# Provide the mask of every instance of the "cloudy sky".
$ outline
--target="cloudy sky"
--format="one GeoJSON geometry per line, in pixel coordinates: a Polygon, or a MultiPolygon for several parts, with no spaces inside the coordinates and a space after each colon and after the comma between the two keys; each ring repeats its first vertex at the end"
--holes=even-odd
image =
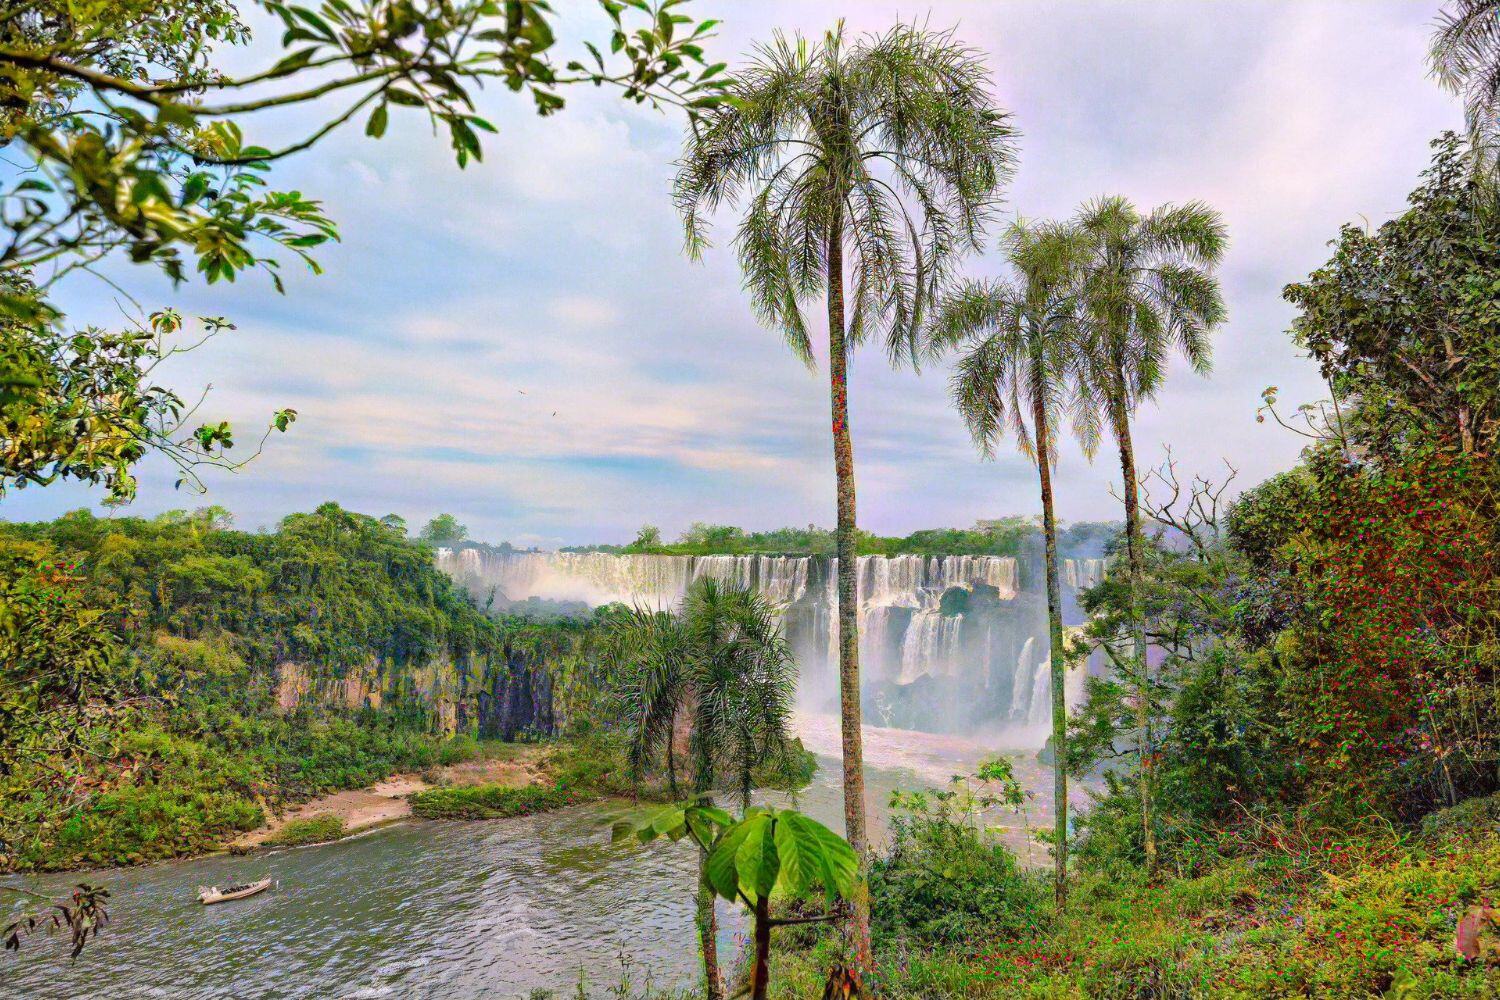
{"type": "MultiPolygon", "coordinates": [[[[186,314],[225,315],[239,328],[175,364],[170,378],[181,388],[213,384],[204,412],[257,425],[277,406],[297,407],[302,419],[242,474],[210,476],[207,498],[174,492],[169,471],[148,466],[134,513],[220,502],[250,528],[329,499],[371,514],[399,513],[415,523],[452,510],[481,538],[540,544],[625,540],[645,521],[673,535],[696,519],[760,528],[834,520],[825,375],[806,371],[749,314],[726,238],[698,266],[685,261],[668,190],[683,123],[592,91],[571,93],[564,113],[543,121],[508,91],[485,94],[482,111],[499,126],[482,163],[461,171],[416,115],[396,116],[383,142],[350,130],[277,169],[275,183],[323,198],[344,239],[321,254],[324,276],[297,275],[281,297],[253,275],[232,286],[171,288],[128,266],[110,273],[147,308],[173,303],[186,314]]],[[[1429,139],[1460,121],[1456,105],[1424,76],[1423,54],[1436,2],[951,2],[927,3],[693,0],[697,14],[724,19],[711,53],[732,62],[776,27],[818,34],[842,15],[856,32],[921,18],[986,52],[996,97],[1021,131],[1019,170],[1006,195],[1006,213],[1064,216],[1089,197],[1118,192],[1145,206],[1200,197],[1224,212],[1233,244],[1222,273],[1231,319],[1219,334],[1212,380],[1180,372],[1140,418],[1136,442],[1147,465],[1169,444],[1186,470],[1216,473],[1228,457],[1247,486],[1296,460],[1298,439],[1254,421],[1260,390],[1275,383],[1292,402],[1319,397],[1317,374],[1290,346],[1280,289],[1322,262],[1340,223],[1377,223],[1398,211],[1426,160],[1429,139]]],[[[947,401],[945,371],[891,372],[877,348],[855,358],[852,389],[861,525],[886,534],[1038,511],[1033,470],[1014,453],[981,464],[947,401]]],[[[1071,448],[1061,456],[1059,514],[1070,521],[1114,516],[1108,455],[1091,465],[1071,448]]],[[[44,518],[98,499],[79,487],[15,491],[0,501],[4,519],[44,518]]],[[[74,322],[118,322],[117,292],[88,279],[66,287],[64,301],[74,322]]],[[[606,36],[602,16],[580,2],[563,26],[569,42],[606,36]]],[[[276,146],[311,118],[267,119],[250,138],[276,146]]],[[[248,66],[270,53],[263,48],[234,57],[248,66]]],[[[973,273],[994,271],[994,257],[972,261],[973,273]]]]}

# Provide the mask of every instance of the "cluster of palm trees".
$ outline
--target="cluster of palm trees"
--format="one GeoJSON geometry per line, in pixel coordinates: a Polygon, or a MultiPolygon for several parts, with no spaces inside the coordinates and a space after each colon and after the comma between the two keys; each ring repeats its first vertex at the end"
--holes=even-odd
{"type": "MultiPolygon", "coordinates": [[[[713,789],[726,786],[737,791],[742,813],[748,810],[756,772],[787,754],[791,745],[790,719],[797,681],[794,662],[780,627],[778,610],[755,592],[707,578],[695,581],[676,608],[652,610],[638,607],[622,614],[611,624],[606,637],[607,654],[626,722],[628,763],[637,782],[654,763],[665,758],[671,799],[679,799],[678,751],[683,734],[694,803],[700,810],[713,808],[713,789]]],[[[697,839],[700,856],[696,914],[704,970],[705,1000],[724,1000],[724,983],[717,952],[717,920],[708,866],[711,835],[697,839]]]]}
{"type": "MultiPolygon", "coordinates": [[[[1058,903],[1065,902],[1068,832],[1065,670],[1052,474],[1063,417],[1090,457],[1107,431],[1117,445],[1123,483],[1125,574],[1134,609],[1130,642],[1110,657],[1134,686],[1143,848],[1148,868],[1155,865],[1151,720],[1156,706],[1140,608],[1144,547],[1132,429],[1136,409],[1159,393],[1174,355],[1201,375],[1210,370],[1210,334],[1226,317],[1216,273],[1228,241],[1219,213],[1199,201],[1142,211],[1118,195],[1090,201],[1067,220],[1015,220],[1004,226],[996,245],[1007,267],[999,280],[964,280],[956,266],[983,247],[1016,161],[1016,131],[991,96],[981,55],[947,34],[909,25],[850,41],[840,25],[817,41],[779,34],[756,51],[716,107],[696,120],[679,165],[674,196],[685,223],[687,254],[697,260],[707,248],[711,217],[728,206],[741,211],[734,244],[754,311],[812,369],[816,354],[805,307],[821,301],[826,309],[831,426],[837,489],[838,640],[846,837],[864,863],[868,857],[862,753],[856,581],[856,494],[846,368],[854,350],[874,338],[895,366],[951,357],[953,401],[982,455],[991,458],[1009,433],[1037,470],[1045,538],[1055,779],[1055,880],[1058,903]]],[[[670,783],[677,784],[674,730],[685,712],[690,718],[693,786],[702,802],[718,780],[732,778],[746,804],[756,757],[785,744],[792,666],[770,608],[751,594],[705,582],[674,612],[635,611],[618,627],[617,648],[634,650],[636,768],[665,753],[670,783]]],[[[1428,62],[1442,86],[1462,96],[1480,171],[1493,174],[1500,126],[1500,0],[1451,0],[1439,18],[1428,62]]],[[[699,893],[708,996],[723,996],[714,951],[711,898],[706,879],[699,893]]],[[[868,900],[856,895],[850,928],[860,971],[870,968],[868,900]]]]}
{"type": "MultiPolygon", "coordinates": [[[[1092,201],[1066,222],[1012,221],[998,243],[1010,273],[996,282],[963,281],[956,265],[982,248],[1014,164],[1016,135],[1008,114],[994,104],[981,56],[946,34],[906,26],[850,42],[838,27],[816,43],[780,35],[757,49],[720,107],[694,127],[681,161],[674,194],[685,222],[689,256],[703,254],[710,218],[727,206],[742,211],[734,244],[754,311],[810,367],[815,355],[804,308],[820,300],[826,305],[832,436],[837,488],[838,624],[846,835],[862,859],[867,858],[857,629],[855,476],[848,412],[847,363],[854,349],[875,337],[895,365],[957,354],[953,398],[979,449],[989,456],[1009,429],[1038,470],[1042,499],[1050,628],[1057,833],[1055,856],[1058,899],[1064,899],[1067,840],[1065,663],[1051,478],[1060,418],[1065,413],[1089,453],[1107,426],[1120,447],[1132,585],[1140,572],[1141,535],[1130,427],[1135,409],[1159,390],[1174,350],[1200,372],[1209,367],[1208,335],[1225,314],[1214,271],[1226,248],[1224,225],[1216,212],[1199,202],[1141,213],[1122,197],[1092,201]]],[[[1136,665],[1143,790],[1149,788],[1150,687],[1141,628],[1130,655],[1136,665]]],[[[868,902],[857,900],[851,925],[857,961],[869,968],[868,902]]],[[[1152,846],[1149,791],[1143,817],[1148,853],[1152,846]]]]}

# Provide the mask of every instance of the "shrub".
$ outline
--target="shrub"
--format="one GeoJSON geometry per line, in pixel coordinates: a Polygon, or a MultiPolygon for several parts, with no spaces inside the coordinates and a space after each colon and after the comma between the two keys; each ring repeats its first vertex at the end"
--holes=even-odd
{"type": "Polygon", "coordinates": [[[264,842],[268,846],[298,846],[311,844],[324,843],[342,838],[347,833],[344,819],[332,814],[322,814],[306,818],[291,820],[264,842]]]}
{"type": "Polygon", "coordinates": [[[546,770],[553,775],[558,786],[586,795],[628,795],[634,791],[620,737],[617,733],[595,730],[587,735],[560,743],[553,749],[546,761],[546,770]]]}
{"type": "Polygon", "coordinates": [[[1023,871],[1010,851],[980,827],[977,812],[970,811],[971,796],[964,790],[897,794],[893,795],[892,851],[871,866],[870,885],[875,931],[887,937],[905,935],[922,942],[956,944],[982,937],[1012,937],[1035,932],[1048,911],[1049,890],[1042,874],[1023,871]]]}
{"type": "Polygon", "coordinates": [[[784,753],[769,758],[752,772],[752,782],[755,787],[794,792],[807,788],[816,774],[818,765],[816,755],[806,749],[800,738],[794,738],[787,743],[784,753]]]}
{"type": "Polygon", "coordinates": [[[1467,839],[1479,836],[1494,836],[1500,833],[1500,793],[1488,796],[1470,798],[1450,808],[1433,813],[1423,818],[1421,825],[1421,834],[1432,840],[1450,840],[1467,839]]]}
{"type": "Polygon", "coordinates": [[[423,819],[461,819],[470,820],[507,818],[527,815],[559,808],[582,801],[582,796],[561,786],[530,786],[518,788],[491,784],[433,789],[415,793],[410,798],[413,813],[423,819]]]}
{"type": "Polygon", "coordinates": [[[437,753],[437,763],[444,766],[457,764],[473,759],[481,754],[482,749],[478,741],[472,735],[462,734],[457,735],[443,743],[437,753]]]}

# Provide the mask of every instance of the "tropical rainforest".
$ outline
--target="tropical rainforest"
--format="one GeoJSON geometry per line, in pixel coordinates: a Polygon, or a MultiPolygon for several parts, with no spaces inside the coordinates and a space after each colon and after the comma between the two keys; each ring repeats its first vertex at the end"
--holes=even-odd
{"type": "MultiPolygon", "coordinates": [[[[919,19],[871,33],[773,34],[737,63],[717,60],[712,0],[598,0],[587,29],[544,2],[280,1],[21,0],[0,12],[0,218],[0,497],[81,483],[104,504],[43,521],[0,520],[0,972],[40,995],[79,968],[104,977],[129,936],[193,920],[162,894],[115,892],[149,862],[288,866],[386,842],[326,806],[341,794],[375,796],[404,830],[465,846],[448,866],[405,865],[401,878],[438,880],[443,900],[511,895],[468,866],[498,844],[556,835],[526,870],[570,904],[650,876],[659,961],[691,953],[691,975],[662,985],[646,969],[588,967],[529,996],[582,998],[1495,997],[1500,985],[1500,2],[1451,0],[1437,7],[1427,69],[1462,104],[1463,128],[1435,133],[1405,203],[1385,221],[1332,231],[1325,264],[1281,277],[1292,345],[1317,371],[1327,395],[1307,402],[1266,387],[1255,419],[1301,444],[1297,463],[1259,482],[1139,456],[1140,413],[1188,374],[1207,376],[1228,314],[1221,273],[1234,235],[1213,204],[1096,197],[1052,219],[1001,211],[1020,159],[1019,126],[995,92],[989,54],[919,19]],[[165,307],[108,330],[71,322],[69,291],[106,257],[167,287],[257,277],[284,293],[283,262],[308,266],[342,233],[316,198],[270,187],[284,158],[315,155],[348,123],[372,143],[418,117],[448,140],[457,169],[479,166],[495,123],[474,109],[486,82],[549,118],[580,88],[599,88],[683,124],[670,193],[689,259],[733,258],[748,312],[819,378],[827,403],[831,526],[756,530],[695,521],[674,542],[649,523],[631,540],[566,548],[587,557],[787,556],[819,561],[833,582],[828,664],[837,706],[823,759],[802,744],[798,663],[775,599],[739,580],[697,574],[671,599],[529,618],[477,602],[439,567],[438,553],[482,547],[452,513],[422,527],[328,503],[249,532],[217,505],[134,517],[148,468],[172,468],[178,489],[205,491],[225,472],[251,477],[300,416],[282,406],[253,435],[199,413],[203,400],[158,372],[192,321],[165,307]],[[906,772],[877,792],[881,737],[867,724],[861,654],[860,560],[1024,559],[1045,604],[1045,745],[989,754],[949,782],[906,772]],[[849,366],[867,358],[946,375],[952,412],[983,459],[1018,453],[1038,512],[888,537],[860,527],[849,366]],[[1062,524],[1055,467],[1062,441],[1118,471],[1117,520],[1062,524]],[[271,31],[272,61],[249,70],[223,53],[250,42],[250,8],[271,31]],[[1106,560],[1100,578],[1064,583],[1064,557],[1087,550],[1106,560]],[[314,114],[317,125],[280,135],[277,109],[314,114]],[[583,889],[556,888],[587,863],[583,889]]],[[[502,995],[509,958],[485,954],[487,980],[455,979],[445,996],[502,995]]],[[[423,965],[435,926],[464,923],[445,914],[400,942],[423,965]]],[[[300,903],[279,887],[229,914],[300,903]]],[[[194,936],[229,945],[230,916],[194,936]]],[[[589,928],[630,922],[622,900],[589,928]]],[[[306,980],[306,996],[350,985],[306,980]]],[[[209,337],[234,324],[203,316],[209,337]]]]}

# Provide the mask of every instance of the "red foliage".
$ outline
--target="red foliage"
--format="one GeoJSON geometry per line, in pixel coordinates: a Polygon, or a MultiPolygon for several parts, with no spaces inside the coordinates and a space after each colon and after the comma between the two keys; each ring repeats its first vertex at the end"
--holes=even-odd
{"type": "Polygon", "coordinates": [[[1413,769],[1430,771],[1436,781],[1454,784],[1450,763],[1467,750],[1494,746],[1493,719],[1482,720],[1471,709],[1479,673],[1494,669],[1475,653],[1474,633],[1493,612],[1496,576],[1495,515],[1492,490],[1467,457],[1432,450],[1397,467],[1340,470],[1325,479],[1316,508],[1307,514],[1308,559],[1301,568],[1312,618],[1309,634],[1312,663],[1297,729],[1307,753],[1306,764],[1344,789],[1374,799],[1413,769]]]}

